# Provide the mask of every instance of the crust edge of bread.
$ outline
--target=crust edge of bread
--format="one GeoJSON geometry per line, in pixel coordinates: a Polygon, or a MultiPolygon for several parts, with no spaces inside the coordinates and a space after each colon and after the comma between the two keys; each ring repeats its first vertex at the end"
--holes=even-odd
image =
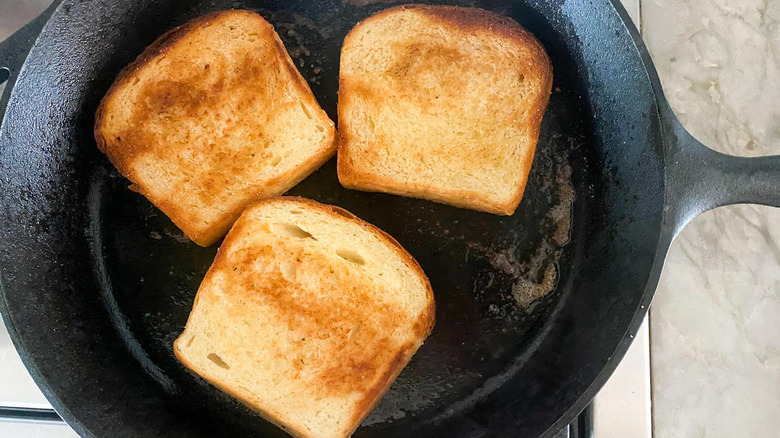
{"type": "Polygon", "coordinates": [[[482,192],[470,192],[462,190],[443,190],[439,187],[417,187],[371,173],[362,172],[344,159],[348,154],[350,141],[348,131],[345,126],[344,108],[342,104],[343,94],[350,91],[349,82],[339,75],[338,135],[338,149],[337,172],[340,182],[345,188],[373,192],[383,192],[424,199],[444,204],[501,215],[512,215],[521,202],[535,154],[543,116],[549,102],[553,80],[552,64],[545,49],[535,36],[512,19],[482,9],[441,5],[407,4],[393,7],[380,11],[356,24],[345,37],[342,50],[347,47],[361,27],[385,16],[401,11],[416,11],[460,29],[476,29],[493,33],[501,37],[517,41],[532,48],[536,65],[542,70],[541,75],[545,80],[542,91],[533,105],[535,110],[531,120],[532,128],[530,135],[533,141],[521,164],[525,177],[517,187],[512,196],[502,201],[492,200],[490,195],[482,192]]]}
{"type": "MultiPolygon", "coordinates": [[[[389,244],[397,255],[414,271],[417,277],[421,279],[426,291],[427,306],[420,314],[413,326],[416,341],[404,345],[390,363],[377,384],[364,393],[364,397],[354,410],[350,423],[353,428],[343,431],[342,437],[350,436],[373,409],[433,330],[435,323],[435,299],[430,281],[420,265],[403,247],[395,238],[372,224],[361,219],[350,212],[340,207],[321,203],[305,198],[288,196],[257,200],[245,209],[242,215],[257,206],[265,203],[288,202],[302,203],[333,216],[339,216],[359,225],[389,244]]],[[[227,387],[218,383],[212,378],[196,372],[191,362],[187,360],[178,345],[186,330],[186,323],[185,330],[173,343],[174,355],[187,369],[204,379],[221,391],[233,397],[268,421],[276,425],[297,438],[308,438],[312,436],[294,425],[281,421],[281,413],[264,412],[254,405],[253,401],[241,396],[227,387]]],[[[219,248],[212,265],[225,255],[223,249],[237,238],[232,228],[219,248]]],[[[200,288],[193,304],[193,311],[198,302],[200,288]]],[[[187,321],[188,324],[192,311],[187,321]]]]}
{"type": "MultiPolygon", "coordinates": [[[[243,211],[249,205],[261,198],[272,195],[264,192],[253,198],[246,200],[231,210],[231,214],[207,230],[199,230],[191,227],[187,220],[179,215],[169,202],[152,195],[144,182],[135,177],[132,167],[120,154],[108,147],[109,143],[103,134],[105,114],[117,91],[126,85],[138,71],[145,67],[148,63],[166,52],[189,33],[230,14],[246,14],[261,20],[266,25],[273,29],[272,25],[260,15],[250,11],[237,9],[230,9],[210,13],[193,19],[167,31],[148,46],[129,64],[121,70],[101,100],[96,111],[93,133],[99,150],[106,155],[119,172],[131,182],[130,189],[144,196],[165,213],[186,236],[200,246],[210,246],[224,236],[243,211]]],[[[326,162],[337,152],[338,134],[332,121],[325,115],[328,122],[325,135],[326,141],[315,146],[319,152],[297,167],[307,168],[312,170],[295,178],[291,178],[297,171],[292,169],[268,182],[270,187],[285,181],[275,192],[283,193],[293,187],[326,162]]],[[[275,45],[297,89],[309,104],[321,109],[308,84],[295,66],[283,43],[274,30],[273,34],[275,45]]]]}

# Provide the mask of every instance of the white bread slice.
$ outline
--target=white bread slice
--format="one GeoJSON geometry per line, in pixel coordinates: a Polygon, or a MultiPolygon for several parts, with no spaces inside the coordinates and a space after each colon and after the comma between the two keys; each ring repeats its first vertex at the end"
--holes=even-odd
{"type": "Polygon", "coordinates": [[[348,437],[372,409],[429,334],[434,324],[434,301],[429,281],[417,263],[393,238],[342,209],[299,198],[283,197],[258,202],[243,213],[226,237],[200,287],[184,331],[174,344],[175,355],[184,365],[220,389],[227,392],[296,437],[348,437]]]}
{"type": "Polygon", "coordinates": [[[247,205],[258,199],[280,195],[306,177],[335,153],[335,129],[333,123],[319,106],[308,85],[297,70],[272,26],[259,15],[248,11],[230,10],[200,17],[164,34],[122,71],[101,102],[95,120],[95,137],[99,148],[132,184],[131,188],[146,196],[196,243],[206,246],[222,237],[247,205]]]}
{"type": "Polygon", "coordinates": [[[480,9],[446,6],[405,5],[381,11],[355,26],[346,37],[341,52],[339,85],[338,118],[339,126],[338,175],[343,187],[399,194],[504,215],[512,214],[520,202],[533,159],[542,119],[551,92],[552,68],[545,50],[533,35],[512,20],[480,9]]]}

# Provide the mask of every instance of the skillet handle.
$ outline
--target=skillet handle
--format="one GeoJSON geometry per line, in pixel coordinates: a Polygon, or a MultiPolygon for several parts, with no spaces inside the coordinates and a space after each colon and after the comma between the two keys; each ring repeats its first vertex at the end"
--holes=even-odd
{"type": "Polygon", "coordinates": [[[701,143],[688,133],[668,108],[666,120],[667,158],[666,185],[666,221],[671,221],[673,236],[677,235],[688,222],[701,213],[720,206],[749,203],[780,207],[780,155],[747,158],[724,154],[711,149],[701,143]]]}
{"type": "Polygon", "coordinates": [[[10,95],[10,91],[29,52],[38,36],[51,15],[58,6],[61,1],[54,1],[43,13],[31,21],[4,40],[0,42],[0,85],[7,82],[6,89],[2,99],[0,99],[0,121],[2,118],[7,100],[10,95]]]}

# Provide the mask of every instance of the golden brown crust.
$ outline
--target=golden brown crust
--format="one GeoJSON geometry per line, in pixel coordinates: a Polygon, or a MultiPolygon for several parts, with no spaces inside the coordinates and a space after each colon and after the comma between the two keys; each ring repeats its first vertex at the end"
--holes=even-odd
{"type": "Polygon", "coordinates": [[[94,133],[99,150],[104,153],[108,154],[106,147],[106,141],[102,134],[103,125],[106,108],[108,101],[113,98],[116,91],[126,85],[136,72],[144,66],[151,60],[164,53],[180,39],[191,31],[199,27],[214,21],[225,13],[224,11],[218,11],[199,17],[167,31],[150,45],[132,62],[122,69],[100,102],[95,116],[94,133]]]}
{"type": "MultiPolygon", "coordinates": [[[[509,215],[513,214],[522,196],[522,186],[516,201],[498,204],[487,195],[481,192],[461,190],[449,190],[444,194],[440,194],[440,187],[402,184],[392,178],[376,174],[361,174],[347,164],[342,164],[343,160],[339,159],[337,165],[338,178],[343,187],[350,189],[369,192],[389,192],[404,196],[428,200],[461,208],[471,209],[499,215],[509,215]]],[[[533,154],[523,164],[523,169],[530,169],[533,154]]]]}
{"type": "Polygon", "coordinates": [[[94,133],[98,149],[105,154],[120,173],[132,182],[130,189],[143,195],[159,208],[192,240],[202,246],[207,246],[219,238],[189,230],[186,220],[178,215],[176,209],[166,200],[154,198],[145,183],[137,179],[133,173],[128,159],[122,154],[108,147],[108,143],[103,133],[105,116],[109,103],[114,97],[117,91],[128,85],[133,76],[152,60],[163,54],[182,38],[193,30],[212,22],[220,17],[225,12],[214,12],[192,20],[166,32],[145,49],[135,60],[121,70],[117,77],[100,102],[95,116],[94,133]]]}
{"type": "MultiPolygon", "coordinates": [[[[463,31],[490,33],[496,37],[512,41],[530,52],[533,61],[544,84],[536,102],[532,106],[533,114],[529,121],[531,142],[529,152],[523,156],[520,165],[525,175],[512,198],[501,203],[486,193],[448,189],[443,192],[442,187],[412,184],[374,173],[364,173],[350,162],[350,130],[347,125],[346,103],[352,94],[359,94],[357,88],[361,86],[354,83],[343,75],[339,76],[338,134],[339,138],[337,170],[339,179],[343,187],[366,191],[387,192],[430,200],[441,203],[502,215],[510,215],[514,213],[522,198],[532,164],[541,126],[542,118],[548,104],[553,82],[552,65],[543,46],[533,35],[513,20],[482,9],[451,6],[408,4],[394,7],[381,11],[358,23],[345,38],[342,50],[350,46],[362,27],[401,11],[411,11],[422,14],[430,19],[463,31]]],[[[360,93],[366,94],[366,90],[361,89],[360,93]]]]}
{"type": "Polygon", "coordinates": [[[546,66],[549,70],[549,75],[552,76],[552,67],[544,48],[534,35],[525,29],[512,19],[483,9],[468,7],[441,5],[407,4],[393,7],[380,11],[361,21],[353,27],[345,38],[343,45],[347,45],[361,27],[372,22],[401,11],[413,11],[421,13],[433,19],[438,19],[444,24],[465,31],[489,32],[497,36],[517,41],[524,47],[530,46],[534,48],[540,66],[546,66]]]}
{"type": "MultiPolygon", "coordinates": [[[[435,323],[435,306],[433,293],[429,280],[413,257],[391,236],[340,207],[322,204],[305,198],[289,197],[277,197],[256,202],[244,212],[248,214],[253,208],[268,204],[291,203],[297,207],[320,211],[340,221],[346,220],[359,226],[378,238],[394,251],[422,282],[425,288],[427,306],[423,309],[413,325],[413,341],[393,348],[393,356],[388,360],[384,354],[374,357],[375,352],[352,352],[340,349],[340,356],[347,356],[347,363],[341,361],[332,368],[327,368],[316,384],[329,395],[345,395],[357,391],[362,395],[353,407],[350,424],[352,428],[345,436],[350,435],[370,412],[430,333],[435,323]],[[365,366],[367,372],[380,372],[380,377],[366,382],[360,382],[353,373],[365,366]],[[350,365],[349,360],[357,361],[350,365]]],[[[213,269],[224,271],[227,263],[238,273],[244,271],[235,254],[227,255],[247,233],[245,220],[239,219],[225,238],[202,284],[207,284],[213,273],[213,269]]],[[[281,289],[270,294],[278,294],[280,299],[285,301],[282,307],[291,319],[285,323],[292,327],[302,327],[302,321],[296,321],[294,315],[307,312],[307,303],[295,303],[295,298],[285,297],[285,291],[281,289]]],[[[263,417],[295,436],[310,436],[297,425],[285,423],[281,412],[272,412],[263,406],[265,412],[258,410],[263,417]]],[[[259,409],[257,401],[249,399],[216,380],[213,376],[200,374],[209,382],[253,409],[259,409]]],[[[343,309],[322,308],[319,303],[318,317],[322,319],[335,318],[351,321],[360,319],[343,309]]],[[[178,348],[184,334],[174,344],[174,352],[178,360],[186,367],[194,371],[197,369],[178,348]]],[[[366,303],[367,307],[361,308],[360,312],[391,314],[394,309],[371,310],[372,303],[366,303]]],[[[202,292],[199,290],[186,326],[189,326],[202,292]]],[[[252,250],[247,263],[254,263],[259,254],[252,250]]],[[[378,332],[365,334],[373,338],[385,336],[378,332]]],[[[390,345],[388,340],[380,341],[377,345],[390,345]]],[[[390,315],[390,319],[401,319],[390,315]]],[[[269,295],[263,295],[267,301],[269,295]]]]}
{"type": "MultiPolygon", "coordinates": [[[[178,204],[176,199],[156,195],[147,181],[134,174],[133,159],[153,143],[153,139],[144,137],[139,126],[146,126],[145,120],[134,121],[125,132],[112,134],[112,138],[107,138],[105,118],[118,92],[131,85],[141,70],[151,62],[163,56],[185,37],[195,31],[234,14],[242,14],[255,20],[273,40],[276,55],[287,72],[293,86],[299,93],[301,101],[313,108],[320,108],[309,86],[300,74],[272,26],[260,16],[250,11],[231,10],[216,12],[197,18],[167,32],[150,45],[131,63],[122,70],[101,101],[95,116],[94,134],[99,150],[105,153],[120,173],[132,182],[132,189],[145,196],[168,216],[190,239],[202,246],[208,246],[224,235],[246,206],[258,198],[277,195],[289,189],[307,176],[301,169],[315,170],[327,161],[336,151],[336,132],[332,122],[326,120],[325,142],[312,149],[317,151],[293,168],[287,170],[264,182],[263,187],[255,187],[256,193],[247,195],[243,200],[229,207],[229,212],[218,221],[207,226],[193,221],[187,216],[187,208],[178,204]]],[[[165,108],[172,105],[177,105],[190,113],[193,118],[204,108],[214,104],[208,98],[229,93],[241,96],[242,90],[227,90],[230,85],[223,80],[216,83],[210,93],[179,83],[167,83],[163,81],[149,85],[157,88],[148,90],[145,96],[150,105],[165,108]]],[[[244,75],[258,75],[258,62],[246,63],[246,68],[242,70],[244,75]]],[[[244,164],[226,157],[219,166],[240,166],[244,164]]],[[[236,78],[236,86],[251,84],[253,78],[236,78]]],[[[139,111],[138,116],[145,117],[149,116],[150,111],[139,111]]],[[[207,191],[210,181],[201,181],[207,191]]],[[[256,93],[246,92],[245,94],[256,97],[256,93]]]]}

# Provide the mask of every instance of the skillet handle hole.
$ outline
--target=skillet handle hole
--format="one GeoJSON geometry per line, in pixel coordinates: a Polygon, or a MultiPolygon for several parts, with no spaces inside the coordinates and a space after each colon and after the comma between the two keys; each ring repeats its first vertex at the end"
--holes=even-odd
{"type": "Polygon", "coordinates": [[[10,77],[10,70],[6,67],[0,67],[0,84],[2,84],[6,82],[10,77]]]}

